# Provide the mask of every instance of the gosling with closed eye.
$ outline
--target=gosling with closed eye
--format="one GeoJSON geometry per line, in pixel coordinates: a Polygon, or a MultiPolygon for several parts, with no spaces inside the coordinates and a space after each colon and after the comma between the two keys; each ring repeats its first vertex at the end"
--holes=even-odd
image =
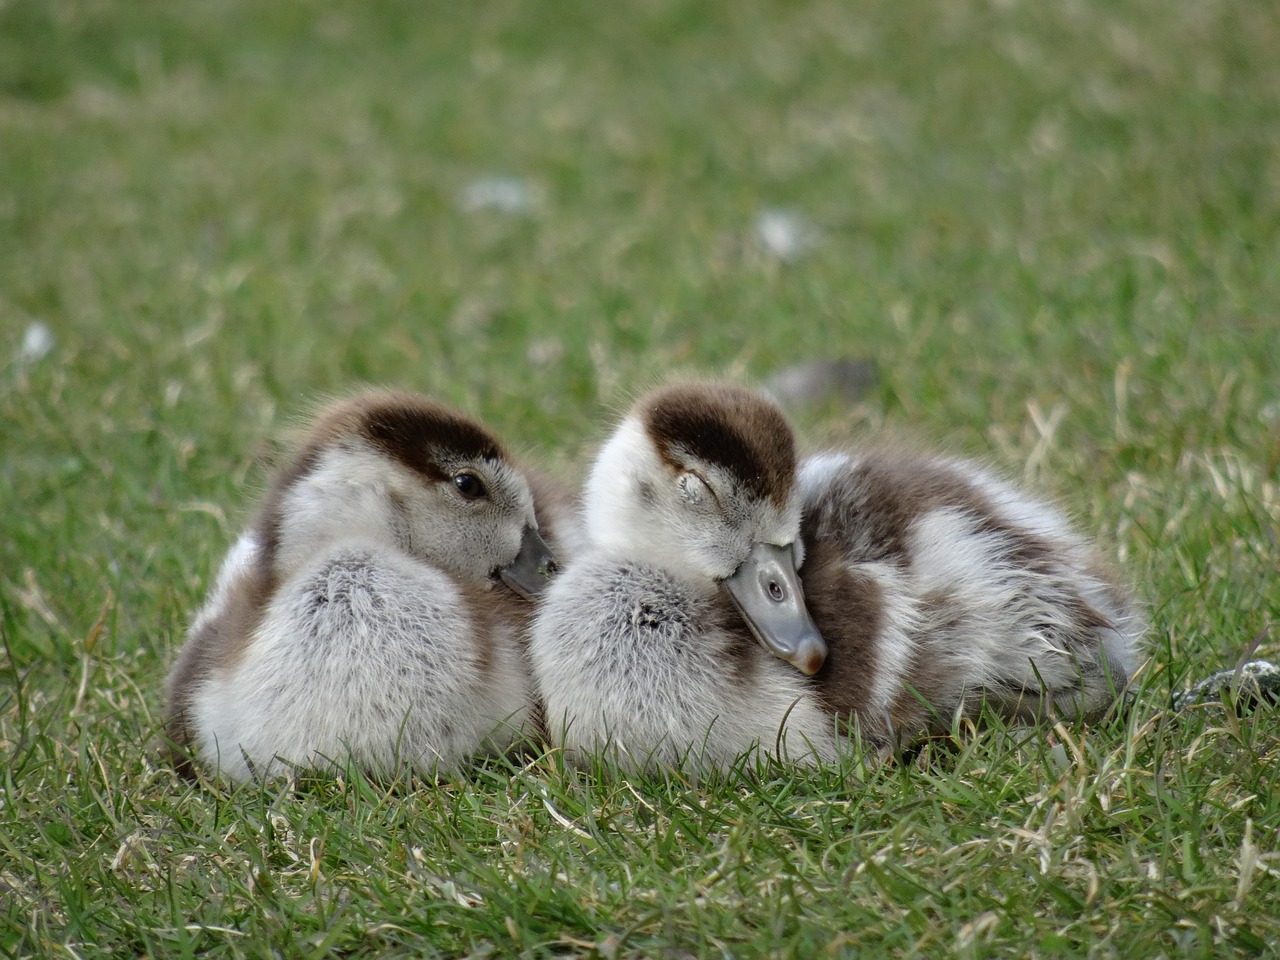
{"type": "Polygon", "coordinates": [[[530,657],[552,739],[580,762],[600,751],[627,768],[724,767],[755,747],[798,759],[835,754],[834,723],[805,675],[820,668],[826,650],[806,611],[794,568],[801,517],[792,434],[776,407],[746,390],[720,385],[688,384],[661,389],[641,398],[602,449],[591,471],[583,496],[585,545],[542,596],[530,643],[530,657]]]}
{"type": "Polygon", "coordinates": [[[406,768],[428,775],[449,769],[480,750],[505,748],[522,732],[533,704],[520,633],[530,609],[525,599],[545,586],[553,560],[542,538],[529,485],[495,438],[479,424],[429,399],[408,392],[370,391],[331,407],[318,418],[298,452],[275,477],[253,523],[231,550],[168,681],[169,737],[233,781],[272,776],[294,768],[343,769],[348,762],[374,774],[389,775],[406,768]]]}

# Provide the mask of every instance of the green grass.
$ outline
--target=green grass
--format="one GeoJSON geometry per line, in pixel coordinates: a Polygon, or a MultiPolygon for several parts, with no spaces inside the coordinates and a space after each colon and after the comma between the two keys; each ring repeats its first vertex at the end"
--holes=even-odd
{"type": "Polygon", "coordinates": [[[21,956],[604,956],[1183,956],[1280,955],[1280,723],[1273,711],[1167,713],[1168,694],[1246,654],[1280,656],[1280,546],[1280,17],[1273,2],[1180,0],[760,2],[492,3],[2,0],[0,25],[0,952],[21,956]],[[786,365],[825,356],[874,357],[881,380],[862,403],[795,412],[808,446],[894,433],[978,456],[1062,499],[1119,560],[1151,606],[1153,658],[1128,717],[1084,731],[987,731],[884,771],[766,769],[703,784],[564,770],[555,756],[486,763],[459,781],[374,787],[357,776],[265,791],[184,784],[152,752],[163,678],[190,616],[261,486],[272,442],[316,399],[366,381],[415,387],[477,413],[532,460],[572,479],[611,416],[639,391],[672,372],[762,380],[786,365]],[[762,210],[792,210],[817,231],[808,255],[782,263],[761,247],[753,226],[762,210]],[[458,198],[476,178],[520,177],[538,202],[519,215],[464,209],[458,198]],[[19,361],[24,332],[41,322],[57,340],[47,357],[19,361]]]}

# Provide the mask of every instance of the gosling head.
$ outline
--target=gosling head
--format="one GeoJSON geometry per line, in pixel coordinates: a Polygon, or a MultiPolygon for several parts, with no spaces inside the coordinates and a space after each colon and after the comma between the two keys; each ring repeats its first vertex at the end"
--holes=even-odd
{"type": "Polygon", "coordinates": [[[541,590],[554,570],[554,558],[538,533],[530,487],[494,437],[477,423],[439,403],[409,392],[371,391],[330,407],[314,423],[300,451],[275,481],[260,520],[260,535],[278,576],[285,576],[327,543],[354,537],[409,554],[472,583],[500,578],[526,598],[541,590]]]}
{"type": "Polygon", "coordinates": [[[587,482],[585,516],[588,540],[611,554],[652,564],[690,581],[715,583],[727,591],[756,639],[769,651],[809,675],[818,671],[826,658],[826,646],[808,614],[796,568],[802,560],[799,499],[795,484],[796,462],[792,431],[776,405],[747,390],[722,384],[683,384],[663,388],[646,395],[633,407],[599,455],[587,482]]]}

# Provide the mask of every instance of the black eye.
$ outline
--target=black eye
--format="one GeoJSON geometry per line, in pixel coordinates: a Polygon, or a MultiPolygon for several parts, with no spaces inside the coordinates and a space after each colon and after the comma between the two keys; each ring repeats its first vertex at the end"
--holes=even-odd
{"type": "Polygon", "coordinates": [[[781,602],[785,599],[786,593],[782,586],[776,581],[771,580],[768,585],[768,591],[771,598],[776,602],[781,602]]]}
{"type": "Polygon", "coordinates": [[[453,483],[462,497],[467,500],[475,500],[485,497],[487,493],[484,483],[473,472],[463,471],[453,476],[453,483]]]}

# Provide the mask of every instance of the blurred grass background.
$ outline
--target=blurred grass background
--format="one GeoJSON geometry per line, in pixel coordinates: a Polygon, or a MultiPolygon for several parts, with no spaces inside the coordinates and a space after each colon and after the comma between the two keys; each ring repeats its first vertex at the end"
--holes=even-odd
{"type": "MultiPolygon", "coordinates": [[[[1280,9],[1262,0],[728,2],[521,3],[0,0],[0,599],[4,637],[0,746],[7,759],[0,884],[11,926],[0,942],[18,953],[220,949],[246,957],[268,951],[270,907],[245,908],[250,937],[205,938],[122,903],[143,895],[112,858],[143,824],[179,822],[181,839],[138,841],[161,871],[200,852],[224,821],[146,756],[164,674],[193,610],[261,484],[272,441],[317,399],[368,382],[411,386],[476,413],[533,460],[572,480],[611,416],[654,380],[680,373],[760,382],[794,364],[830,357],[873,358],[880,380],[862,400],[797,408],[793,418],[808,446],[897,433],[979,456],[1061,498],[1122,562],[1150,604],[1154,624],[1146,712],[1101,743],[1155,777],[1157,753],[1170,749],[1196,784],[1226,783],[1205,809],[1162,806],[1155,789],[1133,808],[1169,826],[1162,836],[1128,840],[1100,828],[1097,842],[1118,855],[1101,902],[1128,927],[1066,934],[1043,949],[1230,952],[1276,941],[1277,804],[1268,771],[1278,755],[1276,718],[1163,727],[1162,697],[1249,652],[1275,656],[1280,452],[1280,9]],[[70,904],[117,884],[115,912],[80,921],[70,904]],[[50,818],[47,802],[74,781],[84,805],[50,818]],[[1246,838],[1261,859],[1240,880],[1246,838]]],[[[883,885],[884,917],[847,914],[863,880],[836,872],[855,893],[773,928],[739,904],[716,935],[732,955],[767,927],[777,952],[809,949],[825,928],[851,929],[844,946],[885,942],[901,953],[1024,951],[1084,909],[1013,910],[974,928],[963,904],[924,912],[945,931],[934,944],[893,912],[919,893],[883,885]]],[[[590,912],[523,926],[536,910],[523,917],[470,906],[436,907],[460,930],[442,952],[579,950],[605,922],[590,912]]],[[[1037,747],[978,743],[993,754],[948,766],[930,791],[978,782],[961,807],[977,825],[1010,798],[982,792],[988,766],[1035,792],[1037,747]]],[[[307,901],[308,950],[346,949],[398,909],[395,894],[341,891],[339,920],[307,901]]],[[[617,902],[614,950],[717,952],[681,919],[680,884],[651,924],[617,902]]],[[[229,800],[246,817],[258,801],[285,818],[337,817],[347,862],[378,859],[346,817],[349,796],[229,800]]],[[[741,869],[769,892],[801,842],[783,826],[741,869]]],[[[207,862],[211,877],[169,896],[177,917],[201,902],[241,903],[207,862]]],[[[895,810],[924,785],[890,778],[869,795],[870,809],[895,810]]],[[[569,774],[543,771],[531,781],[599,814],[569,774]]],[[[691,867],[676,847],[652,881],[656,890],[691,867]]],[[[432,926],[418,940],[372,941],[374,953],[436,945],[432,926]]],[[[540,819],[537,842],[563,854],[557,819],[540,819]]],[[[994,854],[977,886],[1018,872],[994,854]]],[[[479,830],[513,830],[511,815],[485,810],[479,830]]],[[[499,807],[510,771],[478,791],[499,807]]],[[[836,803],[837,790],[821,778],[807,801],[836,803]]],[[[903,816],[920,835],[942,828],[928,816],[903,816]]],[[[662,806],[668,787],[640,785],[646,803],[662,806]]],[[[971,868],[941,864],[941,889],[971,868]]],[[[713,828],[671,815],[696,837],[713,828]]],[[[694,788],[671,809],[698,808],[694,788]]],[[[539,895],[571,897],[562,882],[539,895]]]]}

